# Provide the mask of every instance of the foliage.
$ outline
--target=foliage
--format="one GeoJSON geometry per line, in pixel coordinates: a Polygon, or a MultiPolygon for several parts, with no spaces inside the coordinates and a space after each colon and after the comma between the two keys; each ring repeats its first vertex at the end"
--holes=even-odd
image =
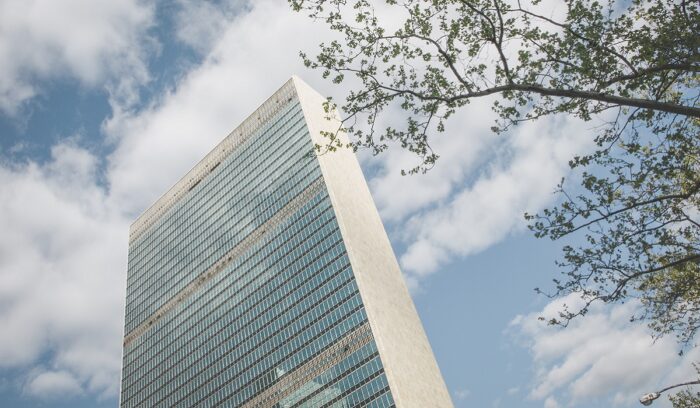
{"type": "Polygon", "coordinates": [[[700,392],[692,392],[689,390],[685,390],[673,395],[671,395],[668,397],[672,404],[674,408],[695,408],[700,407],[700,392]]]}
{"type": "MultiPolygon", "coordinates": [[[[634,296],[641,299],[643,310],[637,318],[646,319],[658,336],[675,332],[683,344],[689,344],[700,323],[700,272],[697,265],[700,258],[699,192],[700,188],[700,142],[696,120],[681,117],[667,118],[658,114],[646,114],[651,118],[641,121],[633,111],[623,125],[613,124],[610,131],[595,139],[600,149],[593,154],[577,157],[571,163],[572,168],[584,167],[581,186],[577,194],[570,194],[561,183],[558,190],[564,199],[561,204],[536,216],[527,216],[534,222],[531,226],[537,236],[560,239],[581,231],[585,237],[585,243],[577,247],[565,245],[563,260],[558,263],[565,273],[565,279],[555,281],[557,295],[575,292],[583,294],[589,306],[593,301],[618,302],[634,296]],[[616,130],[620,126],[625,126],[630,121],[644,122],[628,129],[616,130]]],[[[586,313],[587,306],[579,310],[565,310],[552,323],[565,323],[573,317],[586,313]]]]}
{"type": "Polygon", "coordinates": [[[674,408],[695,408],[700,407],[700,393],[687,390],[679,392],[674,395],[670,395],[669,398],[674,408]]]}
{"type": "MultiPolygon", "coordinates": [[[[324,77],[351,89],[341,107],[346,115],[340,130],[349,133],[351,148],[369,148],[377,155],[394,142],[418,155],[422,163],[408,172],[425,171],[434,165],[439,156],[430,147],[430,138],[444,131],[451,116],[474,100],[488,96],[499,118],[492,130],[501,133],[524,121],[533,121],[548,115],[564,114],[595,123],[595,152],[575,157],[570,164],[581,176],[579,187],[562,182],[558,190],[562,203],[537,215],[526,215],[536,236],[555,239],[583,236],[584,245],[566,247],[560,264],[565,278],[555,281],[554,297],[574,292],[582,294],[589,303],[581,310],[563,310],[560,317],[549,323],[562,324],[586,312],[592,301],[615,302],[641,298],[644,312],[635,318],[647,319],[658,334],[676,333],[685,344],[692,339],[700,321],[699,250],[700,151],[698,74],[700,70],[700,5],[696,2],[667,0],[597,1],[573,0],[553,3],[558,9],[535,0],[526,4],[518,0],[387,1],[382,5],[365,0],[288,0],[294,9],[326,23],[339,37],[321,45],[317,56],[301,55],[308,67],[321,70],[324,77]],[[396,125],[391,119],[398,109],[404,112],[402,123],[396,125]]],[[[327,148],[332,149],[342,145],[332,133],[327,148]]]]}
{"type": "MultiPolygon", "coordinates": [[[[700,407],[700,392],[692,392],[692,389],[688,388],[674,394],[669,395],[669,398],[674,408],[695,408],[700,407]]],[[[700,378],[680,385],[682,386],[692,386],[696,387],[700,381],[700,378]]],[[[695,363],[695,369],[698,375],[700,376],[700,367],[695,363]]],[[[668,386],[667,389],[672,389],[678,387],[679,385],[668,386]]]]}

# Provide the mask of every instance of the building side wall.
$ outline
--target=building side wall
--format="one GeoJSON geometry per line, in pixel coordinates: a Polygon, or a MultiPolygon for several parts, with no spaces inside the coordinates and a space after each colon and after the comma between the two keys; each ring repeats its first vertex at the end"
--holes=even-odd
{"type": "MultiPolygon", "coordinates": [[[[392,394],[398,408],[437,408],[453,406],[447,389],[400,271],[398,264],[355,155],[349,149],[340,149],[336,152],[319,155],[320,167],[332,202],[347,251],[387,377],[392,394]]],[[[295,77],[294,82],[312,138],[319,146],[328,142],[320,132],[336,130],[339,124],[337,119],[330,121],[326,119],[321,106],[325,99],[302,81],[295,77]]]]}

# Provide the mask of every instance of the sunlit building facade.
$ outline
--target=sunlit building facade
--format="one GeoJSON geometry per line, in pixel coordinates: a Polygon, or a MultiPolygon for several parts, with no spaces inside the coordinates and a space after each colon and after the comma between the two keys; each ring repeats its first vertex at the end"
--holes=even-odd
{"type": "Polygon", "coordinates": [[[322,132],[338,128],[337,118],[329,119],[322,109],[323,98],[300,80],[293,77],[174,186],[132,224],[130,234],[120,407],[451,407],[450,399],[402,277],[361,171],[353,154],[346,150],[319,156],[312,154],[314,143],[323,143],[322,132]]]}

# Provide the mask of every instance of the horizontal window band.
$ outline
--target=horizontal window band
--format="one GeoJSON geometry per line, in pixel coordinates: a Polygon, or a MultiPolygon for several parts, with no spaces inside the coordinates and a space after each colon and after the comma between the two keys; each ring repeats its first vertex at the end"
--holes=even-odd
{"type": "MultiPolygon", "coordinates": [[[[385,372],[382,367],[379,371],[373,373],[363,380],[355,384],[350,388],[346,390],[340,395],[322,405],[321,408],[326,408],[331,407],[337,402],[342,399],[347,397],[353,393],[359,390],[368,384],[380,378],[385,372]]],[[[356,407],[364,407],[363,402],[367,401],[368,402],[379,397],[382,394],[389,391],[388,383],[386,386],[369,396],[359,403],[354,405],[356,407]]],[[[299,408],[295,404],[294,408],[299,408]]]]}
{"type": "MultiPolygon", "coordinates": [[[[155,274],[151,271],[150,276],[146,274],[141,275],[137,280],[127,284],[127,293],[128,291],[126,310],[127,314],[126,321],[127,327],[143,313],[144,309],[134,314],[136,310],[150,307],[163,297],[159,296],[155,299],[150,299],[148,291],[163,285],[164,283],[155,279],[155,274]]],[[[300,170],[306,170],[296,175],[292,180],[298,183],[291,186],[287,183],[279,185],[267,193],[271,195],[279,194],[286,196],[291,194],[302,185],[318,176],[313,166],[305,166],[300,170]]],[[[197,259],[192,259],[185,268],[179,269],[167,282],[173,286],[185,280],[188,275],[181,274],[187,270],[200,267],[208,261],[205,256],[196,263],[197,259]]],[[[196,236],[190,237],[195,244],[189,249],[191,253],[203,253],[202,247],[207,248],[207,243],[202,237],[207,233],[201,230],[196,236]]],[[[244,215],[237,214],[222,214],[222,216],[245,219],[251,217],[254,213],[253,203],[246,206],[247,211],[244,215]]],[[[255,222],[250,220],[247,224],[230,226],[243,230],[255,222]]],[[[262,210],[267,211],[274,207],[272,203],[262,210]]],[[[293,195],[289,202],[295,200],[293,195]]],[[[220,226],[217,231],[224,229],[220,226]]],[[[163,272],[161,269],[154,272],[163,272]]]]}
{"type": "MultiPolygon", "coordinates": [[[[296,349],[295,354],[301,352],[306,347],[318,340],[330,330],[342,324],[356,314],[364,310],[362,305],[360,304],[343,314],[341,318],[332,322],[326,331],[317,333],[317,334],[303,343],[300,347],[296,349]]],[[[327,314],[316,319],[304,327],[303,330],[310,328],[323,319],[331,317],[334,313],[338,313],[358,295],[356,294],[337,306],[327,314]]],[[[239,394],[245,387],[249,386],[259,379],[264,374],[260,374],[243,385],[243,388],[238,388],[239,393],[229,395],[228,399],[239,394]]],[[[276,349],[268,352],[250,365],[253,366],[273,353],[276,349]]],[[[222,387],[236,380],[240,375],[235,378],[229,380],[222,384],[222,387]]],[[[240,402],[242,404],[255,396],[253,395],[240,402]]],[[[211,391],[205,398],[207,398],[213,394],[211,391]]],[[[294,354],[285,358],[285,360],[294,356],[294,354]]],[[[227,368],[233,366],[235,362],[226,367],[227,368]]],[[[181,398],[177,402],[181,401],[185,398],[181,398]]],[[[334,343],[331,342],[327,347],[334,343]]],[[[196,392],[196,390],[189,394],[196,392]]],[[[300,337],[298,335],[294,337],[300,337]]]]}
{"type": "MultiPolygon", "coordinates": [[[[240,297],[233,307],[240,307],[247,304],[248,299],[263,293],[266,285],[272,282],[278,287],[303,274],[308,274],[307,270],[317,259],[305,259],[307,255],[301,254],[288,261],[285,267],[296,270],[293,275],[281,280],[279,275],[269,276],[255,276],[249,273],[245,273],[220,288],[216,285],[208,288],[203,294],[204,295],[217,289],[212,298],[208,300],[203,304],[197,306],[197,310],[204,308],[212,308],[202,319],[207,319],[210,315],[218,312],[222,315],[214,320],[219,321],[224,315],[227,299],[234,297],[240,297]],[[227,296],[226,291],[235,287],[237,291],[227,296]]],[[[175,340],[187,334],[188,330],[194,329],[193,319],[198,319],[196,313],[188,314],[192,309],[188,307],[182,307],[171,321],[174,325],[166,330],[160,330],[163,335],[175,340]],[[178,321],[178,317],[183,319],[178,321]],[[172,335],[177,332],[181,333],[172,335]]],[[[324,268],[328,267],[346,254],[339,240],[329,243],[320,240],[337,233],[337,229],[327,234],[319,229],[320,235],[315,235],[319,241],[315,244],[314,249],[321,245],[325,245],[329,251],[337,255],[325,261],[324,268]]],[[[127,356],[127,368],[135,360],[140,360],[144,352],[131,356],[132,351],[150,347],[163,340],[160,335],[152,339],[148,338],[148,343],[136,343],[137,349],[125,350],[125,356],[127,356]]],[[[245,260],[240,266],[244,266],[249,261],[253,262],[252,269],[261,266],[266,258],[258,259],[252,257],[245,260]]],[[[246,310],[261,303],[263,298],[252,305],[245,306],[246,310]]],[[[282,256],[270,266],[277,264],[284,258],[282,256]]],[[[299,244],[290,250],[299,250],[299,244]]],[[[310,242],[306,240],[300,244],[310,242]]]]}
{"type": "MultiPolygon", "coordinates": [[[[198,305],[199,308],[208,307],[224,296],[224,292],[235,285],[240,288],[230,296],[246,296],[236,304],[238,305],[245,302],[248,297],[256,295],[259,291],[263,290],[265,285],[275,278],[273,276],[268,279],[261,282],[257,281],[260,276],[254,276],[249,272],[243,274],[227,284],[222,289],[215,286],[209,288],[201,295],[205,295],[217,289],[219,289],[210,300],[201,305],[198,305]],[[257,283],[259,286],[251,291],[249,287],[257,283]]],[[[262,265],[265,260],[269,258],[269,255],[256,260],[257,256],[264,255],[260,252],[268,248],[265,246],[252,253],[237,267],[251,270],[262,265]],[[249,262],[253,263],[251,266],[249,262]]],[[[176,319],[174,322],[177,326],[172,327],[164,333],[174,340],[185,335],[186,331],[192,328],[192,325],[188,325],[183,329],[179,326],[192,319],[196,318],[195,314],[189,316],[185,315],[179,323],[176,319]],[[172,332],[178,330],[184,331],[172,338],[172,332]]],[[[330,223],[329,220],[312,233],[309,238],[302,241],[289,249],[287,255],[315,237],[318,232],[330,223]]],[[[132,350],[125,350],[125,357],[129,356],[127,360],[126,367],[128,371],[132,371],[129,367],[131,364],[130,360],[141,359],[141,354],[131,357],[130,354],[132,350]]],[[[288,262],[288,267],[292,267],[302,259],[304,255],[300,255],[288,262]]],[[[290,242],[293,237],[279,243],[273,251],[281,249],[290,242]]],[[[333,210],[328,206],[320,212],[313,220],[333,210]]],[[[225,306],[221,303],[213,308],[204,318],[208,317],[212,313],[225,306]]],[[[175,316],[176,318],[189,311],[189,308],[182,308],[175,316]]],[[[323,235],[314,246],[314,249],[323,243],[319,240],[329,238],[329,235],[323,235]]],[[[340,254],[328,261],[329,264],[345,254],[344,249],[340,254]]],[[[327,251],[331,251],[340,246],[338,242],[328,248],[327,251]]],[[[301,273],[302,268],[306,267],[315,261],[310,261],[299,267],[301,273]]],[[[279,256],[281,258],[266,267],[271,267],[279,263],[283,256],[279,256]]],[[[292,277],[279,283],[283,284],[299,274],[295,273],[292,277]]],[[[138,348],[142,346],[150,347],[153,344],[141,344],[138,348]]],[[[321,203],[319,202],[309,211],[313,211],[321,203]]],[[[153,342],[160,343],[161,339],[157,338],[153,342]]],[[[296,221],[303,222],[303,217],[296,221]]],[[[268,243],[274,243],[274,240],[268,243]]]]}
{"type": "Polygon", "coordinates": [[[130,229],[130,241],[136,238],[154,223],[181,198],[181,194],[197,179],[200,179],[209,172],[214,165],[219,162],[252,136],[272,118],[278,114],[281,110],[289,105],[296,96],[296,92],[292,79],[285,84],[285,85],[269,98],[254,112],[250,115],[233,131],[196,165],[177,183],[162,196],[133,223],[130,229]]]}
{"type": "MultiPolygon", "coordinates": [[[[237,346],[224,352],[224,355],[234,354],[237,361],[243,359],[248,355],[254,352],[258,348],[248,349],[241,349],[237,346]]],[[[330,293],[314,302],[314,307],[319,304],[324,303],[334,293],[330,293]]],[[[166,373],[175,367],[184,368],[175,364],[167,367],[160,371],[158,377],[162,377],[164,372],[166,373]]],[[[268,342],[276,337],[277,333],[272,333],[259,340],[262,342],[268,342]]],[[[296,319],[285,323],[280,330],[283,330],[293,326],[297,321],[299,319],[296,319]]],[[[245,336],[241,341],[244,342],[248,342],[254,339],[254,333],[245,336]]],[[[154,377],[154,379],[144,384],[140,388],[149,386],[154,381],[158,379],[154,377]]],[[[217,347],[227,342],[227,339],[222,339],[217,343],[217,347]]],[[[356,291],[352,291],[345,300],[349,299],[357,293],[356,291]]],[[[348,277],[341,286],[347,286],[350,281],[348,277]]],[[[186,367],[195,366],[197,362],[193,362],[186,365],[186,367]]],[[[301,317],[307,315],[310,309],[301,313],[301,317]]],[[[329,311],[327,311],[319,317],[323,317],[327,315],[329,311]]],[[[342,302],[329,308],[332,310],[342,302]]],[[[159,389],[162,386],[158,386],[159,389]]]]}
{"type": "MultiPolygon", "coordinates": [[[[317,389],[295,402],[293,406],[303,406],[305,402],[313,399],[320,394],[326,393],[330,389],[334,389],[341,382],[346,379],[351,375],[356,375],[359,371],[364,371],[370,374],[380,370],[382,367],[379,358],[379,354],[375,347],[374,352],[364,357],[345,369],[331,380],[323,384],[317,389]],[[376,370],[372,371],[367,371],[373,362],[378,366],[376,370]]],[[[343,362],[341,361],[332,367],[338,366],[343,362]]],[[[348,359],[352,357],[352,353],[347,356],[348,359]]],[[[355,351],[359,351],[358,347],[355,351]]]]}
{"type": "MultiPolygon", "coordinates": [[[[331,330],[346,323],[359,313],[365,314],[357,293],[344,299],[325,313],[302,325],[299,330],[292,338],[303,342],[298,347],[294,349],[293,354],[282,357],[274,364],[280,364],[288,360],[319,340],[331,330]],[[301,335],[321,324],[328,323],[327,329],[319,332],[308,339],[301,335]]],[[[178,405],[201,389],[206,389],[207,384],[217,380],[223,374],[230,370],[248,356],[255,353],[255,349],[251,352],[240,356],[229,362],[208,378],[202,378],[203,382],[193,387],[187,394],[180,396],[178,400],[168,404],[170,406],[178,405]]],[[[273,349],[269,349],[245,365],[247,371],[264,360],[275,355],[276,351],[287,344],[283,343],[273,349]]],[[[219,389],[223,389],[226,385],[240,381],[243,371],[235,376],[227,379],[216,388],[202,397],[197,402],[209,398],[219,389]]],[[[235,389],[238,391],[229,396],[237,395],[265,374],[258,374],[235,389]]],[[[142,400],[140,403],[148,402],[148,406],[154,406],[161,403],[166,399],[173,396],[168,394],[161,397],[155,402],[142,400]]],[[[159,390],[167,385],[167,383],[148,394],[152,397],[159,390]]],[[[235,351],[233,350],[221,356],[224,358],[235,351]]],[[[321,348],[325,350],[330,344],[321,348]]],[[[187,382],[191,383],[192,378],[187,382]]],[[[351,326],[348,330],[352,330],[351,326]]]]}
{"type": "MultiPolygon", "coordinates": [[[[156,280],[154,275],[145,288],[138,288],[131,290],[131,296],[142,299],[135,304],[136,300],[127,303],[126,314],[126,326],[129,331],[143,321],[141,319],[149,316],[148,309],[157,304],[158,302],[168,298],[162,294],[152,299],[145,295],[159,286],[168,285],[170,290],[179,284],[189,280],[186,271],[199,269],[213,262],[211,258],[202,257],[191,260],[186,267],[182,267],[173,273],[175,274],[168,278],[165,282],[156,280]]],[[[312,169],[299,177],[301,183],[290,186],[279,186],[287,188],[281,190],[286,195],[292,196],[285,205],[280,208],[259,226],[255,227],[254,222],[250,221],[246,224],[238,226],[241,231],[249,227],[253,230],[248,235],[267,223],[280,211],[291,202],[311,184],[321,176],[312,169]]],[[[203,247],[205,251],[206,246],[204,241],[194,241],[196,242],[190,252],[197,253],[197,248],[202,252],[203,247]]],[[[276,208],[270,205],[263,209],[270,212],[276,208]]],[[[246,239],[245,237],[233,246],[239,245],[246,239]]],[[[161,274],[166,273],[162,269],[161,274]]]]}
{"type": "MultiPolygon", "coordinates": [[[[166,367],[161,367],[162,362],[156,365],[146,372],[141,374],[136,380],[130,381],[132,384],[144,377],[148,373],[158,369],[159,375],[170,370],[178,364],[185,356],[174,363],[166,364],[166,367]]],[[[345,272],[349,270],[349,265],[341,265],[335,273],[319,284],[319,287],[323,287],[345,272]]],[[[262,325],[259,329],[239,341],[245,342],[284,316],[279,314],[275,319],[262,325]]],[[[211,346],[207,342],[214,338],[227,328],[223,327],[216,332],[211,334],[206,340],[204,345],[211,346]]],[[[310,292],[309,295],[305,296],[290,306],[290,309],[302,304],[311,294],[310,292]]],[[[131,370],[131,373],[124,379],[127,379],[133,373],[139,371],[142,366],[148,363],[151,358],[142,363],[143,365],[131,370]]],[[[352,279],[348,278],[343,281],[335,284],[341,287],[348,283],[352,279]]],[[[303,282],[292,290],[297,290],[302,287],[314,277],[310,277],[307,281],[303,282]]],[[[231,339],[224,339],[220,342],[216,343],[216,348],[225,342],[231,339]]],[[[173,355],[186,345],[182,345],[170,354],[173,355]]],[[[240,317],[233,321],[228,325],[236,324],[238,320],[244,317],[240,317]]],[[[277,302],[266,310],[269,311],[280,302],[277,302]]],[[[218,322],[214,322],[207,327],[213,326],[218,322]]],[[[283,326],[287,326],[294,322],[289,322],[283,326]]],[[[157,354],[164,352],[165,348],[157,354]]],[[[152,382],[151,380],[148,384],[152,382]]]]}
{"type": "MultiPolygon", "coordinates": [[[[237,346],[224,352],[223,355],[238,354],[235,361],[240,361],[256,351],[259,347],[241,350],[239,345],[255,340],[255,335],[261,331],[246,335],[238,344],[237,346]]],[[[137,391],[147,388],[159,378],[164,376],[174,368],[185,370],[191,367],[196,367],[197,361],[189,363],[189,365],[185,360],[184,365],[176,363],[169,365],[158,371],[158,377],[139,386],[137,391]]],[[[330,293],[314,303],[313,307],[322,303],[334,294],[330,293]]],[[[277,333],[273,333],[259,340],[264,343],[276,337],[277,333]]],[[[293,325],[299,319],[295,319],[284,324],[280,330],[284,330],[293,325]]],[[[214,346],[218,347],[230,341],[230,339],[223,339],[214,346]]],[[[340,286],[346,286],[351,279],[346,279],[340,286]]],[[[332,311],[344,302],[340,302],[329,310],[332,311]]],[[[207,367],[198,368],[198,372],[203,372],[207,367]]],[[[297,332],[294,336],[301,334],[305,329],[301,328],[302,331],[297,332]]],[[[243,366],[242,371],[248,370],[249,366],[243,366]]],[[[326,311],[320,318],[328,315],[329,311],[326,311]]],[[[349,299],[356,294],[350,294],[345,300],[349,299]]],[[[303,316],[307,315],[308,310],[300,314],[303,316]]],[[[157,385],[157,389],[161,388],[166,384],[157,385]]],[[[274,348],[276,349],[285,344],[283,343],[274,348]]],[[[176,378],[178,374],[174,373],[173,378],[176,378]]],[[[132,383],[132,385],[137,384],[138,380],[132,383]]],[[[203,346],[210,346],[206,342],[203,346]]],[[[196,353],[193,349],[191,354],[196,353]]],[[[345,269],[338,272],[343,272],[345,269]]]]}
{"type": "Polygon", "coordinates": [[[244,404],[240,408],[265,407],[273,406],[278,402],[295,392],[308,382],[337,364],[356,351],[373,340],[370,328],[368,323],[364,323],[303,365],[292,371],[281,376],[275,384],[244,404]]]}
{"type": "Polygon", "coordinates": [[[278,224],[291,215],[308,201],[324,187],[324,182],[322,178],[318,178],[305,190],[291,201],[271,218],[251,233],[249,235],[191,283],[184,288],[169,301],[162,306],[148,319],[125,336],[124,341],[124,347],[128,346],[131,342],[149,329],[154,323],[160,319],[177,305],[182,302],[198,289],[224,269],[235,258],[241,255],[251,247],[258,241],[262,239],[278,224]]]}
{"type": "MultiPolygon", "coordinates": [[[[150,230],[143,235],[143,239],[130,242],[130,254],[134,254],[131,262],[139,262],[153,250],[145,240],[149,239],[155,239],[161,236],[176,233],[178,228],[184,227],[177,219],[193,209],[186,206],[188,205],[197,206],[198,209],[208,210],[216,206],[217,210],[221,208],[221,204],[216,204],[212,194],[204,194],[200,196],[195,196],[191,199],[204,200],[184,203],[182,207],[176,208],[171,216],[165,219],[158,229],[150,230]]],[[[204,186],[207,192],[218,189],[238,190],[240,186],[255,185],[258,178],[262,178],[268,173],[262,172],[255,173],[254,180],[222,178],[215,183],[211,183],[204,186]]],[[[261,154],[270,153],[273,160],[284,155],[275,152],[275,145],[271,144],[265,151],[256,153],[261,154]],[[272,152],[267,152],[268,148],[272,152]]],[[[293,144],[296,150],[292,149],[293,153],[305,151],[303,137],[293,144]]],[[[234,169],[236,173],[252,170],[254,163],[239,163],[242,167],[234,169]]],[[[289,135],[285,141],[292,140],[302,133],[307,133],[305,128],[301,127],[289,135]]],[[[294,155],[286,155],[290,156],[281,161],[277,160],[278,164],[294,166],[294,155]]],[[[244,202],[250,191],[244,196],[236,195],[236,202],[244,202]]],[[[188,223],[192,223],[191,217],[184,217],[188,223]]],[[[227,168],[223,168],[221,172],[225,172],[227,168]]],[[[128,281],[134,278],[129,276],[128,281]]]]}

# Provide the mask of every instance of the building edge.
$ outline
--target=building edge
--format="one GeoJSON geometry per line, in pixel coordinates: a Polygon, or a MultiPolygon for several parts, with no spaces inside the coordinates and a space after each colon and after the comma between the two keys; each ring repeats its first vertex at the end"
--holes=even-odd
{"type": "MultiPolygon", "coordinates": [[[[350,149],[341,148],[334,152],[317,155],[320,166],[336,216],[360,293],[394,400],[398,408],[452,408],[452,402],[420,320],[404,281],[387,235],[356,157],[350,149]]],[[[321,132],[336,132],[341,124],[336,111],[329,120],[321,107],[326,99],[295,75],[292,79],[313,142],[322,146],[329,142],[321,132]]],[[[339,134],[341,142],[347,140],[343,134],[339,134]]]]}

